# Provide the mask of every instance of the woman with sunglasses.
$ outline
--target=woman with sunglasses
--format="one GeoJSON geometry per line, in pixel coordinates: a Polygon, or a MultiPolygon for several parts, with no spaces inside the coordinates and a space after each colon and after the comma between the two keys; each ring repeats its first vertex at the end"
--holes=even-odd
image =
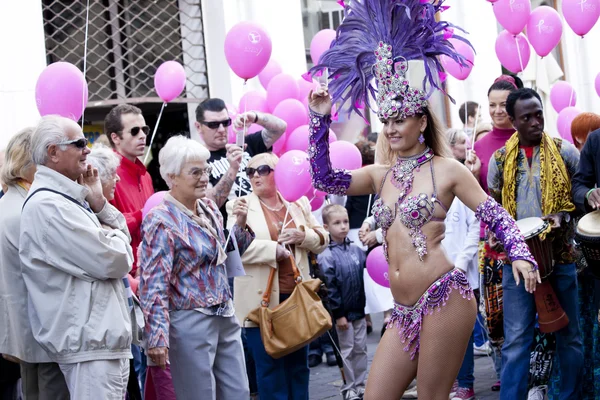
{"type": "MultiPolygon", "coordinates": [[[[163,201],[146,215],[142,224],[142,241],[140,246],[141,276],[139,291],[142,308],[146,319],[145,332],[147,355],[155,365],[164,369],[170,362],[172,381],[178,400],[213,399],[248,399],[249,393],[239,323],[235,316],[225,267],[226,253],[226,239],[223,229],[223,220],[215,202],[205,197],[211,168],[206,163],[211,153],[200,143],[182,136],[176,136],[169,139],[159,154],[160,172],[170,189],[163,201]]],[[[242,255],[253,239],[253,234],[246,229],[246,203],[239,199],[232,207],[232,231],[242,255]]]]}
{"type": "MultiPolygon", "coordinates": [[[[271,153],[264,153],[253,157],[249,162],[246,171],[252,187],[252,194],[241,198],[247,202],[248,208],[247,224],[254,232],[256,237],[241,258],[247,275],[235,278],[234,289],[234,299],[236,314],[245,330],[247,342],[255,361],[259,396],[261,400],[308,399],[308,392],[310,372],[308,366],[308,346],[276,360],[267,354],[261,339],[259,327],[246,318],[250,312],[260,306],[263,294],[272,268],[277,270],[273,284],[270,306],[272,308],[285,301],[293,292],[295,285],[290,257],[293,256],[299,269],[304,277],[309,277],[309,262],[308,251],[317,254],[325,250],[329,242],[329,236],[312,215],[309,201],[304,197],[297,201],[290,203],[283,199],[277,190],[273,173],[279,158],[271,153]]],[[[230,223],[235,210],[235,203],[230,201],[226,204],[230,223]]]]}

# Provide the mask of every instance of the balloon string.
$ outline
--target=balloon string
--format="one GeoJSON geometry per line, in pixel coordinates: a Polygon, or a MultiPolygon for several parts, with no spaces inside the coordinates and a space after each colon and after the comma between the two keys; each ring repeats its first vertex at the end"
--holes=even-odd
{"type": "Polygon", "coordinates": [[[87,84],[86,83],[87,57],[88,38],[89,16],[90,1],[87,0],[86,13],[85,31],[84,40],[84,46],[83,69],[83,77],[82,100],[81,126],[83,130],[84,122],[84,115],[86,104],[85,105],[86,89],[87,84]]]}
{"type": "MultiPolygon", "coordinates": [[[[575,60],[579,60],[580,51],[580,47],[581,41],[578,40],[575,47],[575,51],[576,55],[575,60]]],[[[568,106],[573,106],[572,102],[573,100],[574,94],[575,94],[573,86],[571,84],[571,92],[569,101],[568,106]]]]}
{"type": "Polygon", "coordinates": [[[148,149],[144,158],[144,165],[146,165],[146,163],[151,152],[151,148],[161,119],[163,111],[167,104],[166,102],[163,102],[160,112],[153,131],[150,143],[148,149]]]}
{"type": "Polygon", "coordinates": [[[371,207],[371,203],[373,194],[369,194],[368,203],[367,208],[366,217],[369,217],[370,215],[371,207]]]}
{"type": "Polygon", "coordinates": [[[524,70],[523,62],[521,53],[518,39],[518,35],[515,35],[514,37],[518,55],[519,60],[520,64],[521,71],[519,72],[523,72],[524,70]]]}
{"type": "MultiPolygon", "coordinates": [[[[243,121],[243,127],[244,137],[241,144],[242,152],[242,161],[239,166],[238,175],[242,170],[243,166],[242,165],[245,140],[246,130],[246,119],[244,116],[243,121]]],[[[247,89],[247,80],[244,80],[242,91],[242,95],[244,99],[244,110],[243,115],[245,116],[247,105],[247,96],[245,96],[247,89]]],[[[231,230],[229,230],[226,240],[224,248],[226,249],[230,240],[231,236],[231,230]]],[[[239,184],[238,189],[237,198],[241,197],[242,184],[239,184]]],[[[237,179],[237,174],[234,180],[234,185],[237,179]]],[[[237,133],[236,135],[236,145],[237,143],[237,133]]]]}

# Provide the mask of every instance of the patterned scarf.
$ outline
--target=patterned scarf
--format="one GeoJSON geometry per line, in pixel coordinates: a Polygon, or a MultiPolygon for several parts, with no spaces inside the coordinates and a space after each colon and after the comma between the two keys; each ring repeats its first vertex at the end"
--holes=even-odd
{"type": "MultiPolygon", "coordinates": [[[[571,201],[571,183],[564,162],[554,141],[548,134],[544,133],[540,145],[540,180],[542,195],[542,213],[544,216],[557,213],[563,211],[569,212],[575,210],[575,206],[571,201]]],[[[516,173],[518,168],[517,161],[519,153],[519,142],[518,133],[515,133],[506,143],[506,156],[503,171],[503,177],[504,187],[502,191],[502,206],[516,219],[516,173]]]]}

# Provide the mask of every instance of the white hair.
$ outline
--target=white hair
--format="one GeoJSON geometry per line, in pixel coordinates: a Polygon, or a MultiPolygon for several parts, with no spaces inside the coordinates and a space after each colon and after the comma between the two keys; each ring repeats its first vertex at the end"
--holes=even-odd
{"type": "Polygon", "coordinates": [[[93,146],[90,153],[87,156],[88,163],[98,170],[99,176],[103,184],[111,180],[114,176],[121,161],[120,157],[110,148],[102,144],[98,143],[93,146]]]}
{"type": "Polygon", "coordinates": [[[66,118],[55,115],[50,115],[42,117],[42,118],[36,127],[31,140],[32,161],[37,165],[46,165],[48,158],[48,147],[63,142],[67,138],[65,122],[66,118]]]}
{"type": "Polygon", "coordinates": [[[183,136],[179,135],[170,138],[159,152],[159,156],[160,172],[161,176],[171,189],[172,183],[170,176],[176,176],[181,174],[182,167],[188,162],[203,161],[207,161],[210,157],[210,152],[203,145],[196,141],[183,136]]]}

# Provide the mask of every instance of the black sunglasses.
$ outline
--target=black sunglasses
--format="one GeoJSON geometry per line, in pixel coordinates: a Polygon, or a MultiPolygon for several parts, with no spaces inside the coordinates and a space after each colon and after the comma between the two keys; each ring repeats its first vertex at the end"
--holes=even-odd
{"type": "Polygon", "coordinates": [[[81,139],[77,139],[63,142],[59,143],[59,145],[72,145],[79,149],[83,149],[87,146],[88,142],[89,141],[85,138],[79,138],[81,139]]]}
{"type": "Polygon", "coordinates": [[[134,137],[138,135],[141,129],[141,131],[143,131],[145,135],[148,135],[149,133],[149,126],[145,125],[147,126],[142,126],[140,127],[136,126],[132,128],[131,128],[130,132],[132,137],[134,137]]]}
{"type": "Polygon", "coordinates": [[[268,175],[271,171],[274,171],[270,166],[266,165],[261,165],[256,168],[252,168],[250,167],[246,169],[246,173],[249,178],[253,177],[256,171],[257,173],[258,171],[259,176],[264,176],[268,175]]]}
{"type": "Polygon", "coordinates": [[[202,124],[206,126],[211,129],[218,129],[221,124],[225,127],[229,127],[230,126],[232,122],[231,118],[228,118],[228,119],[220,121],[205,121],[199,122],[202,124]]]}

